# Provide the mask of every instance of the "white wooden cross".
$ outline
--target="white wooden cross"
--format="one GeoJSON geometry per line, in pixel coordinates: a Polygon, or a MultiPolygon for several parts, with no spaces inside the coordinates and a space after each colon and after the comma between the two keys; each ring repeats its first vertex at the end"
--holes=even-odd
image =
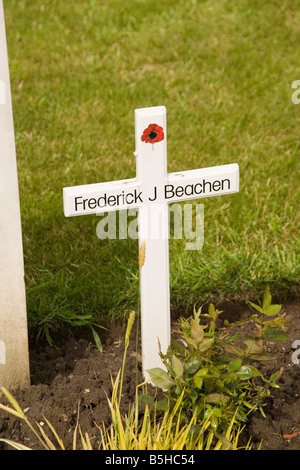
{"type": "Polygon", "coordinates": [[[159,355],[159,344],[164,354],[170,343],[170,308],[168,218],[168,203],[239,192],[239,168],[237,163],[209,168],[171,173],[167,174],[167,151],[166,108],[161,106],[135,110],[136,178],[102,183],[63,188],[64,213],[67,217],[80,215],[93,214],[132,208],[138,208],[139,244],[140,254],[143,258],[140,268],[140,287],[142,358],[143,372],[145,379],[149,378],[148,370],[162,365],[159,355]]]}

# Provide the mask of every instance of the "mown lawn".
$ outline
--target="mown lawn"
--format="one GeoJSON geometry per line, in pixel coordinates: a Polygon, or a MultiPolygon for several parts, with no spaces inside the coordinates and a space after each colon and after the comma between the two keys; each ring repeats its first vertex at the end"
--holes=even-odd
{"type": "Polygon", "coordinates": [[[300,1],[210,0],[147,1],[95,0],[4,0],[17,150],[24,247],[29,325],[33,328],[44,323],[55,326],[89,314],[102,324],[117,315],[123,317],[131,308],[138,308],[138,253],[136,240],[99,240],[96,235],[97,215],[66,219],[63,214],[62,187],[135,177],[134,138],[134,108],[165,105],[168,113],[168,171],[178,171],[237,162],[240,167],[240,192],[233,195],[203,199],[205,218],[205,238],[202,250],[186,251],[185,240],[170,240],[171,304],[189,305],[210,298],[234,296],[244,299],[260,294],[268,284],[272,293],[281,292],[287,294],[299,292],[299,138],[300,106],[292,103],[292,82],[300,78],[299,36],[300,32],[300,1]]]}

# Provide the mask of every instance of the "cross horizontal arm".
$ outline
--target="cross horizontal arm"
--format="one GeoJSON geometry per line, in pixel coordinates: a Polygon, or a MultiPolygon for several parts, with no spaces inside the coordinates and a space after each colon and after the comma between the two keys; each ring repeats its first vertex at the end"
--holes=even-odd
{"type": "Polygon", "coordinates": [[[219,195],[235,193],[239,191],[239,167],[237,163],[212,167],[202,169],[198,169],[173,173],[169,173],[167,178],[168,182],[164,188],[164,193],[166,202],[170,202],[188,200],[219,195]]]}
{"type": "Polygon", "coordinates": [[[139,207],[142,202],[142,194],[139,188],[139,184],[135,178],[110,182],[76,186],[63,188],[64,213],[66,217],[91,214],[100,214],[100,213],[139,207]]]}

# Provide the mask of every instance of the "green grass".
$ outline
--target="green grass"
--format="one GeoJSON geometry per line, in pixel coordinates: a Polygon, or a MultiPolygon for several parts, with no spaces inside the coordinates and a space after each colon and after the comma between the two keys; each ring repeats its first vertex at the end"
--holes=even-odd
{"type": "Polygon", "coordinates": [[[168,113],[168,171],[178,171],[237,162],[240,167],[240,190],[238,194],[199,200],[205,207],[205,241],[201,251],[185,251],[185,241],[170,240],[171,303],[186,305],[212,297],[254,297],[269,285],[272,293],[299,293],[299,137],[300,107],[292,103],[292,82],[300,77],[299,45],[300,1],[206,0],[151,1],[91,0],[4,0],[17,150],[28,306],[29,326],[34,327],[46,319],[57,325],[86,313],[103,323],[118,315],[122,316],[138,305],[138,259],[137,242],[133,240],[99,240],[96,236],[97,216],[66,219],[63,214],[62,187],[135,177],[134,142],[134,108],[165,105],[168,113]]]}

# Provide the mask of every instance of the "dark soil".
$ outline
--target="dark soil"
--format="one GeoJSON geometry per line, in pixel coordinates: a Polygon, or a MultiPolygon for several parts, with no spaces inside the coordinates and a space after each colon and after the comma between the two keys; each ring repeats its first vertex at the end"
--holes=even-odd
{"type": "MultiPolygon", "coordinates": [[[[122,366],[124,350],[124,338],[126,325],[113,324],[107,332],[101,334],[103,349],[102,353],[95,347],[92,336],[86,333],[80,337],[56,338],[54,348],[46,344],[30,348],[31,386],[24,390],[12,393],[32,423],[39,422],[51,437],[51,432],[46,429],[45,417],[49,420],[64,443],[66,449],[72,449],[74,430],[78,419],[82,431],[88,434],[94,448],[98,448],[100,436],[99,427],[103,424],[109,426],[111,419],[107,397],[111,397],[112,387],[111,378],[115,379],[122,366]]],[[[300,364],[294,363],[297,358],[297,350],[292,349],[293,342],[300,339],[300,303],[294,301],[283,305],[284,312],[290,323],[287,328],[289,339],[283,342],[269,344],[268,350],[277,358],[260,366],[264,376],[268,377],[283,366],[283,372],[278,382],[280,389],[272,389],[272,396],[267,399],[264,418],[258,410],[252,413],[243,435],[242,442],[246,442],[251,435],[254,450],[261,443],[261,450],[300,450],[300,364]]],[[[127,414],[129,405],[134,401],[137,379],[140,384],[143,380],[141,372],[140,355],[136,351],[136,333],[133,328],[128,350],[124,377],[122,413],[127,414]]],[[[36,450],[40,448],[36,438],[22,421],[0,409],[0,438],[11,439],[36,450]]],[[[243,305],[228,302],[217,307],[225,312],[221,316],[232,322],[249,316],[249,309],[243,305]]],[[[0,442],[0,450],[11,449],[0,442]]],[[[77,449],[81,448],[80,440],[77,439],[77,449]]],[[[7,404],[5,397],[1,397],[1,402],[7,404]]]]}

